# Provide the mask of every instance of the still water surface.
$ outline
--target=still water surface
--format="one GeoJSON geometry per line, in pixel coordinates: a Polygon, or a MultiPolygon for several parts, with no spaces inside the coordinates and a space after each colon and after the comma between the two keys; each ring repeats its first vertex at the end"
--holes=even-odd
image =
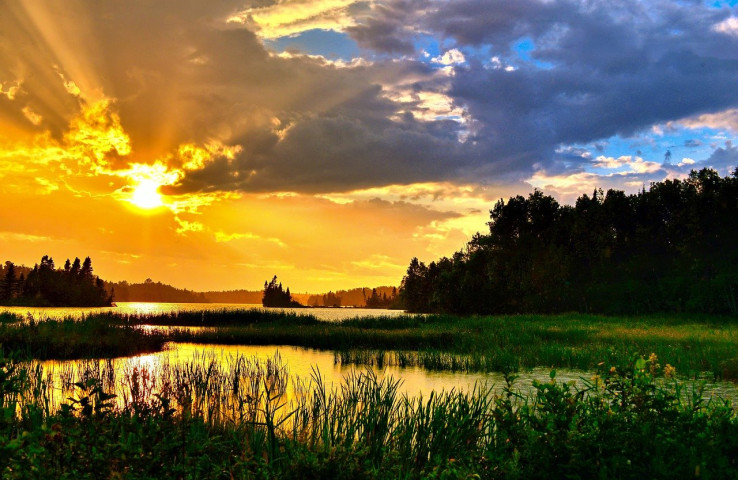
{"type": "MultiPolygon", "coordinates": [[[[468,392],[476,388],[490,389],[497,394],[501,394],[506,384],[503,374],[495,372],[487,373],[443,372],[431,371],[418,367],[387,366],[383,367],[343,365],[335,361],[333,352],[287,346],[242,346],[178,343],[171,343],[166,350],[158,353],[108,360],[74,361],[52,361],[42,362],[46,377],[53,382],[53,387],[62,402],[69,394],[68,386],[74,382],[84,380],[90,371],[114,371],[116,392],[122,399],[125,386],[121,380],[127,378],[134,369],[154,376],[173,367],[191,368],[195,365],[206,366],[214,360],[224,372],[228,372],[239,357],[264,364],[277,358],[279,363],[285,366],[291,381],[307,384],[318,371],[328,389],[339,388],[347,376],[371,369],[379,379],[390,377],[401,382],[398,391],[410,397],[444,391],[468,392]]],[[[692,387],[703,386],[703,399],[722,398],[738,401],[738,385],[731,382],[716,382],[706,379],[698,381],[686,381],[685,394],[690,394],[692,387]]],[[[517,372],[513,390],[526,397],[535,391],[534,382],[549,382],[551,370],[546,367],[517,372]]],[[[557,383],[569,383],[583,389],[592,379],[593,373],[579,370],[557,369],[555,378],[557,383]]]]}
{"type": "MultiPolygon", "coordinates": [[[[338,386],[352,371],[372,368],[380,377],[389,376],[402,381],[400,391],[411,396],[444,390],[469,391],[476,385],[485,384],[500,392],[505,384],[503,375],[498,373],[470,373],[429,371],[418,367],[406,367],[388,366],[384,368],[346,366],[335,362],[333,352],[286,346],[235,346],[179,343],[168,345],[167,350],[153,354],[116,359],[112,360],[110,366],[120,375],[134,368],[143,368],[155,371],[163,365],[181,365],[197,359],[216,359],[225,369],[238,356],[253,358],[263,362],[278,354],[292,378],[309,380],[314,369],[318,370],[328,385],[338,386]]],[[[117,307],[101,308],[52,308],[0,307],[6,311],[11,311],[25,316],[29,314],[37,319],[70,317],[77,318],[96,312],[114,312],[124,314],[151,314],[184,311],[256,309],[293,311],[298,314],[311,314],[324,321],[339,321],[350,318],[373,316],[393,316],[404,315],[403,311],[376,309],[330,308],[286,309],[266,309],[260,305],[242,304],[220,304],[120,302],[117,307]]],[[[537,368],[518,373],[515,387],[525,395],[533,390],[533,381],[549,381],[550,368],[537,368]]],[[[738,385],[731,382],[714,382],[705,380],[705,397],[716,396],[738,400],[738,385]]],[[[76,361],[62,362],[43,362],[44,368],[53,377],[57,377],[61,371],[67,376],[77,376],[80,363],[76,361]]],[[[573,382],[581,386],[592,377],[593,372],[559,369],[556,375],[557,382],[573,382]]]]}
{"type": "Polygon", "coordinates": [[[323,321],[335,322],[347,319],[359,317],[396,316],[405,315],[405,311],[397,310],[355,308],[266,308],[258,304],[202,303],[168,303],[146,302],[118,302],[116,307],[86,308],[72,308],[8,307],[0,306],[0,311],[12,312],[25,317],[30,314],[37,320],[52,318],[57,319],[68,318],[80,318],[86,315],[103,312],[119,313],[123,315],[171,313],[183,311],[213,311],[254,309],[277,312],[288,312],[300,315],[311,315],[323,321]]]}

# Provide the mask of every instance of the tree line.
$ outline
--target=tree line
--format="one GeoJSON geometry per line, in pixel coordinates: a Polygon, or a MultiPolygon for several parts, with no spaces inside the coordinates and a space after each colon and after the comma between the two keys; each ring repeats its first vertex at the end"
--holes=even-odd
{"type": "Polygon", "coordinates": [[[148,277],[143,283],[129,283],[125,281],[117,282],[105,282],[105,287],[108,292],[113,295],[116,302],[164,302],[187,303],[207,303],[211,301],[203,292],[197,292],[185,289],[181,289],[159,282],[155,282],[148,277]]]}
{"type": "Polygon", "coordinates": [[[693,170],[687,178],[652,183],[649,189],[630,195],[618,190],[595,190],[592,195],[581,195],[573,206],[562,205],[537,189],[526,197],[518,196],[498,201],[490,212],[489,233],[475,235],[463,250],[426,265],[413,257],[403,279],[401,293],[406,309],[412,312],[489,313],[550,313],[570,311],[631,314],[654,312],[703,312],[737,315],[738,305],[738,167],[730,176],[722,177],[713,169],[693,170]]]}
{"type": "Polygon", "coordinates": [[[68,258],[62,268],[56,269],[54,259],[44,254],[40,263],[35,265],[32,270],[25,267],[16,267],[12,262],[7,261],[3,269],[2,280],[0,284],[0,304],[7,305],[36,306],[63,306],[86,307],[111,306],[112,302],[112,294],[107,292],[103,281],[93,274],[92,260],[87,256],[82,263],[78,257],[72,263],[68,258]]]}
{"type": "Polygon", "coordinates": [[[330,291],[324,294],[309,295],[307,305],[314,307],[345,307],[349,306],[354,307],[379,308],[394,308],[398,301],[398,292],[397,287],[383,286],[372,288],[357,288],[346,290],[330,291]]]}

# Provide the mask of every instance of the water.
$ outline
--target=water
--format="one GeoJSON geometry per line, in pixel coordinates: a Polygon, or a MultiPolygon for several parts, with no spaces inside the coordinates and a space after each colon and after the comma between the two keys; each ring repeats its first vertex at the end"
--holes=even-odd
{"type": "Polygon", "coordinates": [[[358,317],[396,316],[405,315],[405,311],[397,310],[355,308],[266,308],[258,304],[202,303],[167,303],[145,302],[118,302],[116,307],[84,308],[76,307],[72,308],[66,307],[55,308],[51,307],[16,307],[0,306],[0,311],[12,312],[25,317],[29,314],[36,319],[46,319],[79,318],[93,313],[110,312],[124,315],[131,314],[149,314],[168,313],[186,311],[209,311],[254,309],[268,311],[294,313],[300,315],[311,315],[323,321],[335,322],[358,317]]]}
{"type": "MultiPolygon", "coordinates": [[[[64,401],[72,392],[68,387],[75,382],[85,380],[90,371],[104,371],[113,372],[116,379],[115,388],[122,399],[120,380],[135,369],[141,372],[147,371],[153,378],[159,372],[170,367],[189,365],[206,365],[214,360],[224,371],[228,371],[240,356],[263,363],[278,358],[280,363],[284,365],[291,381],[307,383],[318,371],[328,388],[339,388],[344,379],[353,373],[371,370],[380,378],[390,377],[401,382],[399,392],[410,397],[444,391],[470,392],[475,388],[487,388],[500,395],[506,385],[505,376],[497,372],[479,373],[431,371],[418,367],[388,366],[384,367],[344,365],[336,362],[333,352],[289,346],[255,346],[172,343],[163,352],[109,360],[59,361],[40,362],[48,379],[52,380],[59,401],[64,401]]],[[[689,393],[691,386],[703,385],[703,399],[720,398],[738,400],[738,385],[731,382],[717,382],[706,380],[685,381],[687,388],[684,393],[689,393]]],[[[534,382],[549,382],[551,370],[546,367],[517,372],[512,389],[525,397],[535,392],[534,382]]],[[[568,383],[579,388],[584,388],[592,381],[593,373],[579,370],[557,368],[555,378],[556,383],[568,383]]]]}
{"type": "MultiPolygon", "coordinates": [[[[278,353],[292,377],[305,380],[309,379],[314,369],[318,369],[328,385],[339,385],[343,379],[353,371],[372,367],[345,366],[335,362],[333,352],[286,346],[243,346],[188,344],[169,344],[167,350],[153,354],[110,360],[110,366],[119,373],[136,368],[146,368],[153,372],[165,364],[174,365],[192,362],[194,358],[214,358],[225,367],[238,356],[252,357],[264,361],[278,353]]],[[[120,302],[117,307],[97,308],[54,308],[0,307],[2,310],[14,312],[24,316],[31,313],[36,319],[69,317],[78,318],[96,312],[114,312],[122,314],[151,314],[184,311],[256,309],[294,312],[301,315],[313,315],[321,320],[334,322],[356,317],[405,315],[403,311],[376,309],[330,308],[286,309],[266,309],[260,305],[240,304],[160,303],[120,302]]],[[[444,390],[468,391],[478,385],[485,384],[499,392],[505,385],[503,374],[496,373],[469,373],[428,371],[419,367],[406,367],[388,366],[382,369],[372,368],[380,376],[389,376],[403,381],[400,391],[411,396],[444,390]]],[[[514,387],[526,395],[533,390],[533,381],[548,382],[550,369],[538,368],[531,371],[520,372],[514,387]]],[[[724,398],[738,399],[738,385],[731,382],[705,382],[705,397],[718,396],[724,398]]],[[[44,369],[53,377],[58,377],[59,371],[68,377],[77,375],[78,361],[62,362],[43,362],[44,369]]],[[[558,382],[572,382],[581,387],[594,374],[585,371],[558,369],[556,377],[558,382]]],[[[61,392],[61,385],[54,387],[61,392]]]]}

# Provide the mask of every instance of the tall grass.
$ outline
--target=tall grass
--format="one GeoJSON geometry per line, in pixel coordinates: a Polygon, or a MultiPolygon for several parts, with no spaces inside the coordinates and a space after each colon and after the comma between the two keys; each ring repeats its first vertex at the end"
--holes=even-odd
{"type": "Polygon", "coordinates": [[[148,331],[125,324],[117,319],[91,317],[80,320],[71,319],[57,320],[51,319],[38,321],[30,317],[22,322],[0,323],[0,347],[7,352],[12,351],[27,358],[46,359],[103,358],[126,356],[157,351],[162,349],[167,340],[161,332],[148,331]]]}
{"type": "Polygon", "coordinates": [[[0,322],[0,344],[38,358],[67,358],[121,356],[161,349],[166,342],[179,342],[242,345],[287,345],[336,351],[338,363],[411,366],[454,371],[512,371],[540,366],[592,370],[601,362],[612,366],[628,361],[639,352],[653,352],[671,361],[681,374],[697,375],[708,370],[721,378],[738,378],[738,322],[731,317],[682,315],[633,317],[611,317],[575,314],[544,316],[537,315],[462,317],[447,315],[411,315],[396,317],[353,319],[337,323],[322,322],[311,316],[290,313],[244,310],[189,312],[143,315],[92,314],[81,320],[0,322]],[[148,329],[146,325],[165,327],[148,329]]]}
{"type": "Polygon", "coordinates": [[[104,378],[78,379],[66,403],[51,408],[36,367],[4,360],[0,364],[0,477],[5,478],[570,478],[734,478],[738,453],[738,419],[732,405],[718,401],[706,402],[699,393],[684,395],[668,368],[662,369],[654,357],[604,371],[580,388],[556,381],[554,371],[549,382],[537,383],[535,392],[527,397],[516,393],[512,376],[500,396],[483,384],[468,392],[449,391],[414,397],[399,394],[399,381],[375,376],[371,371],[354,373],[339,385],[326,385],[318,371],[305,383],[293,383],[278,358],[264,362],[238,357],[226,365],[202,357],[187,364],[155,370],[136,368],[124,373],[119,391],[107,391],[104,378]]]}

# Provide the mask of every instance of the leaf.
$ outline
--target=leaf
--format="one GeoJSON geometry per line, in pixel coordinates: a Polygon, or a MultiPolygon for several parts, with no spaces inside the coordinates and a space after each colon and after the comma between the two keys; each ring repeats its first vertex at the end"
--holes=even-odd
{"type": "Polygon", "coordinates": [[[635,369],[640,370],[641,370],[645,369],[646,365],[646,360],[642,357],[638,359],[635,364],[635,369]]]}

